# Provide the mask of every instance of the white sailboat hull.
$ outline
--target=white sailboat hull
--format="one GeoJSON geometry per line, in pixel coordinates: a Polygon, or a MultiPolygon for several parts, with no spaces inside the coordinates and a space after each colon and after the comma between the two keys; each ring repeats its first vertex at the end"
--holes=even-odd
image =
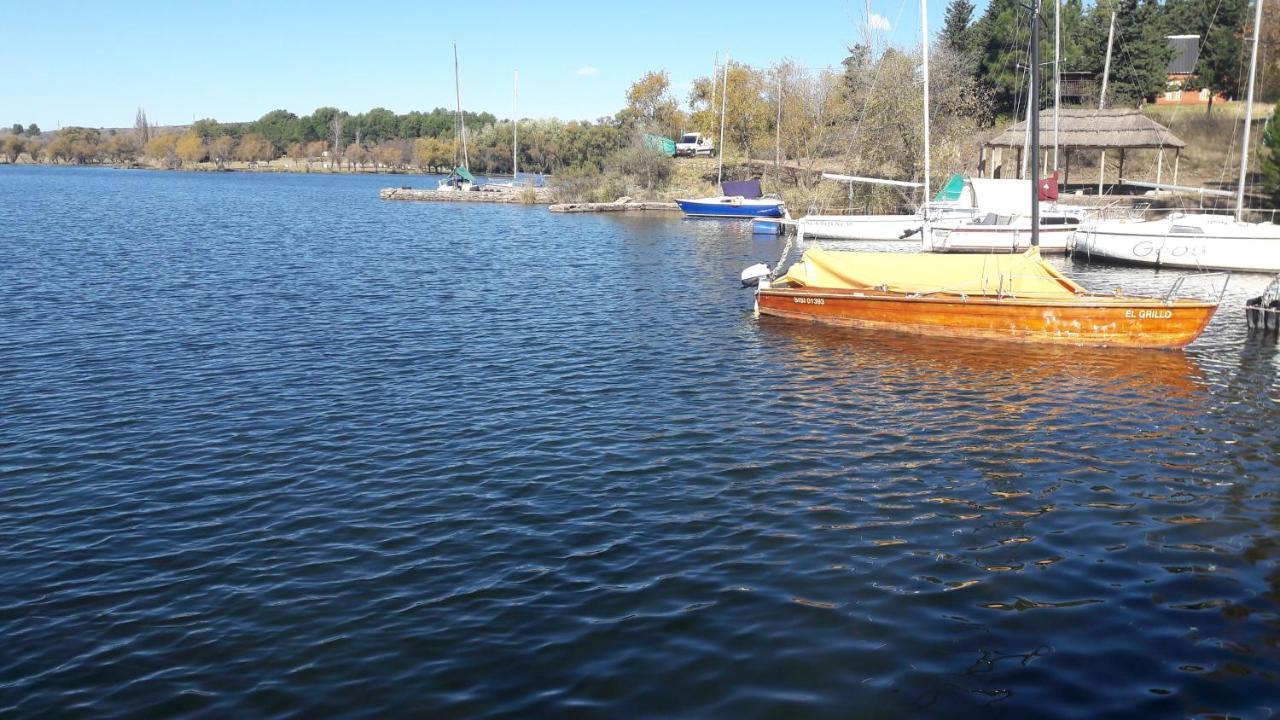
{"type": "MultiPolygon", "coordinates": [[[[1025,227],[1014,225],[1005,226],[969,225],[932,226],[923,249],[930,252],[987,253],[1005,253],[1022,252],[1028,249],[1031,243],[1031,230],[1028,223],[1025,227]]],[[[1046,254],[1068,252],[1076,226],[1041,226],[1039,234],[1040,252],[1046,254]]]]}
{"type": "Polygon", "coordinates": [[[798,221],[798,232],[802,237],[845,240],[877,240],[888,241],[899,240],[914,233],[918,233],[924,222],[923,216],[917,214],[911,215],[859,215],[837,216],[809,216],[798,221]]]}
{"type": "Polygon", "coordinates": [[[1174,217],[1151,221],[1112,221],[1095,223],[1078,229],[1073,252],[1092,258],[1101,258],[1124,263],[1157,267],[1275,273],[1280,271],[1280,227],[1270,223],[1247,223],[1220,216],[1196,215],[1174,217]]]}
{"type": "MultiPolygon", "coordinates": [[[[895,241],[918,236],[925,222],[923,213],[918,212],[913,214],[887,215],[810,215],[798,221],[798,232],[803,237],[822,239],[888,241],[895,241]]],[[[971,207],[931,207],[930,212],[930,222],[949,221],[971,218],[975,212],[971,207]]]]}

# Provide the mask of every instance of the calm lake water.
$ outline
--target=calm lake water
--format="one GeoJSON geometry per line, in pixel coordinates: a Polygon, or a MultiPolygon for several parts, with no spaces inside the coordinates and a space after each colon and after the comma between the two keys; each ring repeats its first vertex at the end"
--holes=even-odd
{"type": "MultiPolygon", "coordinates": [[[[1183,353],[1132,352],[947,342],[754,319],[736,276],[747,263],[778,258],[780,241],[754,238],[739,225],[665,217],[559,216],[534,207],[384,203],[376,189],[423,178],[173,173],[0,167],[0,715],[301,716],[891,717],[1272,716],[1280,707],[1280,426],[1277,344],[1246,334],[1241,303],[1267,279],[1238,277],[1206,336],[1183,353]]],[[[1164,289],[1177,275],[1061,261],[1095,289],[1164,289]]]]}

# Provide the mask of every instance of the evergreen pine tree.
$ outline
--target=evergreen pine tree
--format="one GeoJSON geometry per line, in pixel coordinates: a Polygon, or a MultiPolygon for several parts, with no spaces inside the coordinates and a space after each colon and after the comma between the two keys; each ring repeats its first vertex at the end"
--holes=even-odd
{"type": "MultiPolygon", "coordinates": [[[[1259,152],[1260,168],[1262,176],[1263,187],[1276,204],[1280,204],[1280,125],[1274,114],[1267,124],[1262,139],[1262,147],[1259,152]]],[[[1280,103],[1278,103],[1274,112],[1280,112],[1280,103]]]]}
{"type": "Polygon", "coordinates": [[[966,55],[971,51],[970,34],[970,24],[975,6],[971,0],[951,0],[946,9],[944,24],[940,34],[941,43],[953,50],[966,55]]]}
{"type": "Polygon", "coordinates": [[[991,0],[981,17],[970,29],[971,45],[976,56],[977,76],[980,84],[990,92],[995,115],[1021,115],[1018,108],[1025,108],[1025,102],[1020,99],[1026,91],[1026,75],[1027,51],[1029,44],[1029,29],[1026,16],[1021,7],[1021,0],[991,0]]]}
{"type": "Polygon", "coordinates": [[[1098,0],[1085,20],[1087,43],[1084,56],[1101,84],[1104,70],[1107,40],[1112,11],[1116,13],[1114,42],[1112,51],[1111,74],[1108,82],[1106,107],[1135,107],[1144,99],[1162,92],[1166,84],[1168,63],[1174,54],[1165,37],[1165,25],[1160,5],[1154,0],[1098,0]]]}
{"type": "MultiPolygon", "coordinates": [[[[1210,89],[1210,96],[1206,112],[1211,113],[1214,95],[1221,93],[1234,98],[1241,91],[1242,73],[1247,73],[1248,65],[1243,37],[1249,5],[1247,0],[1221,0],[1206,15],[1210,14],[1204,28],[1197,30],[1203,39],[1193,81],[1197,87],[1210,89]]],[[[1202,14],[1201,23],[1206,20],[1202,14]]]]}

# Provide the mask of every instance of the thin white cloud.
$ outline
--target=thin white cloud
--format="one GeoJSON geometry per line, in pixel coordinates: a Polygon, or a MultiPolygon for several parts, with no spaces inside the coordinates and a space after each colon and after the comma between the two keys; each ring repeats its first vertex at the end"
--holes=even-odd
{"type": "Polygon", "coordinates": [[[578,69],[576,73],[578,76],[589,77],[593,77],[599,75],[599,71],[596,67],[588,65],[584,65],[578,69]]]}
{"type": "Polygon", "coordinates": [[[891,27],[889,20],[884,16],[872,12],[869,16],[868,21],[869,27],[874,30],[888,31],[891,27]]]}

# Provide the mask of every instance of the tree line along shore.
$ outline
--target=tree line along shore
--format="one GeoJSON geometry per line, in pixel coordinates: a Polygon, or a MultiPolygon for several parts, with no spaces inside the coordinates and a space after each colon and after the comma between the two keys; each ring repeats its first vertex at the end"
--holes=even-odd
{"type": "MultiPolygon", "coordinates": [[[[610,201],[620,196],[657,200],[715,192],[716,163],[669,158],[643,138],[650,133],[672,138],[693,130],[718,139],[724,110],[723,148],[727,179],[763,174],[767,189],[782,195],[792,208],[892,210],[905,201],[899,191],[881,187],[836,188],[820,181],[822,170],[918,181],[923,171],[919,80],[920,48],[892,47],[869,31],[829,68],[807,68],[786,59],[765,67],[719,62],[677,98],[666,70],[648,71],[628,88],[622,110],[594,121],[518,120],[520,171],[552,175],[558,199],[568,202],[610,201]]],[[[513,121],[485,113],[465,113],[460,124],[455,112],[442,108],[398,114],[381,107],[355,114],[325,106],[305,116],[277,109],[252,122],[228,123],[206,119],[181,127],[156,127],[140,109],[131,128],[107,129],[68,127],[52,133],[18,123],[0,133],[0,161],[60,164],[107,164],[178,169],[262,169],[305,172],[445,172],[461,162],[464,130],[467,156],[474,173],[511,174],[513,121]]],[[[1247,24],[1253,20],[1246,0],[1102,0],[1086,8],[1080,0],[1065,0],[1061,6],[1061,69],[1073,78],[1063,106],[1098,107],[1110,15],[1116,13],[1116,56],[1107,87],[1107,107],[1142,107],[1191,144],[1184,156],[1184,178],[1214,181],[1239,127],[1238,114],[1215,98],[1235,98],[1248,73],[1247,24]],[[1211,101],[1202,107],[1171,110],[1151,103],[1170,87],[1166,67],[1173,51],[1167,35],[1196,34],[1202,43],[1194,72],[1178,80],[1181,90],[1207,89],[1211,101]]],[[[933,187],[954,172],[973,173],[980,143],[1026,113],[1028,32],[1022,0],[993,0],[978,17],[970,0],[950,0],[944,23],[931,48],[933,187]]],[[[1280,198],[1279,132],[1269,126],[1260,143],[1259,166],[1271,196],[1280,198]]],[[[1269,103],[1280,97],[1280,53],[1264,52],[1260,97],[1269,103]]],[[[1263,48],[1280,47],[1280,11],[1264,7],[1263,48]]],[[[1053,101],[1053,73],[1045,73],[1045,108],[1053,101]]],[[[1053,33],[1048,32],[1041,57],[1053,59],[1053,33]]]]}

